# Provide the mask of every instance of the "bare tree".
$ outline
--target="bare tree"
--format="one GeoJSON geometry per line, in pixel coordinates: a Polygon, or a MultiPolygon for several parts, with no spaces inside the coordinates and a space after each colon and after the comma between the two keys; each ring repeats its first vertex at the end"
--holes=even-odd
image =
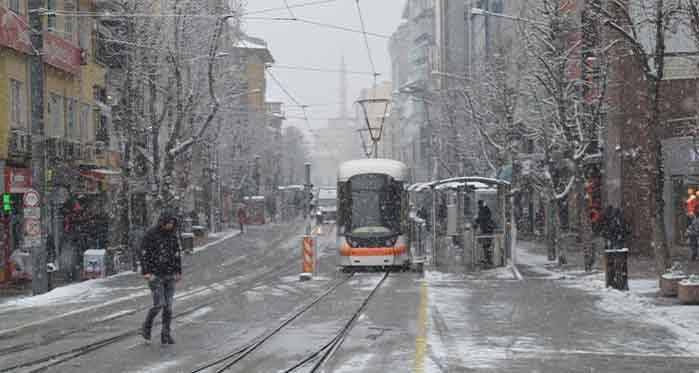
{"type": "Polygon", "coordinates": [[[667,55],[666,46],[668,28],[680,13],[680,2],[675,0],[656,0],[652,2],[646,2],[634,0],[615,0],[609,2],[608,8],[599,7],[599,12],[606,17],[605,24],[613,34],[610,43],[612,47],[622,51],[618,56],[620,63],[630,61],[641,69],[642,74],[644,121],[641,126],[641,138],[645,139],[641,145],[640,164],[646,176],[639,186],[639,206],[642,215],[651,217],[651,246],[655,255],[657,272],[662,274],[668,266],[670,257],[664,222],[664,172],[662,162],[661,137],[662,124],[661,122],[662,82],[664,78],[667,55]]]}

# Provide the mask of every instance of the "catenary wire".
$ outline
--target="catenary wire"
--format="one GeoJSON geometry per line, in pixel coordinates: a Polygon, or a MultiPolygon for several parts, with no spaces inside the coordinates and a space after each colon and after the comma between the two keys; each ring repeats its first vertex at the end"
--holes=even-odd
{"type": "Polygon", "coordinates": [[[369,44],[364,20],[359,0],[356,0],[355,2],[359,17],[364,42],[368,56],[373,75],[374,79],[374,84],[376,84],[376,79],[378,75],[376,71],[375,63],[374,62],[369,44]]]}

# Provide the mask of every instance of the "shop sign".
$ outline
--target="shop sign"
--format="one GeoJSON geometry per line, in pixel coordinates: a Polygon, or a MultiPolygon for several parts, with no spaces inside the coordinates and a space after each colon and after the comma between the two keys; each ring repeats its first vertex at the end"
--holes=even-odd
{"type": "Polygon", "coordinates": [[[26,192],[31,189],[32,177],[31,169],[26,168],[22,168],[6,167],[5,172],[4,189],[6,193],[21,194],[26,192]]]}
{"type": "Polygon", "coordinates": [[[4,6],[0,6],[0,45],[8,47],[27,54],[33,54],[32,51],[33,51],[31,42],[29,29],[25,20],[4,6]]]}
{"type": "Polygon", "coordinates": [[[80,72],[80,49],[64,39],[50,32],[44,32],[44,61],[48,64],[73,75],[78,75],[80,72]]]}

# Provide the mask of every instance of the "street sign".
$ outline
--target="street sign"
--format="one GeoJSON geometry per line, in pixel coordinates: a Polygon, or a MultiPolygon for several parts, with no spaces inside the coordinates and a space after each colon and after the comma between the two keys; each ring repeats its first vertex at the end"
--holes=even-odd
{"type": "Polygon", "coordinates": [[[41,211],[39,207],[28,207],[23,209],[23,214],[25,218],[31,218],[40,219],[40,213],[41,211]]]}
{"type": "Polygon", "coordinates": [[[38,207],[40,203],[40,196],[35,190],[31,189],[24,194],[23,201],[23,206],[29,208],[38,207]]]}
{"type": "Polygon", "coordinates": [[[36,218],[24,218],[24,237],[23,244],[24,248],[32,248],[37,247],[41,245],[41,230],[40,219],[36,218]]]}
{"type": "Polygon", "coordinates": [[[39,236],[41,232],[40,223],[39,219],[31,218],[25,218],[25,224],[24,222],[25,232],[26,236],[39,236]]]}

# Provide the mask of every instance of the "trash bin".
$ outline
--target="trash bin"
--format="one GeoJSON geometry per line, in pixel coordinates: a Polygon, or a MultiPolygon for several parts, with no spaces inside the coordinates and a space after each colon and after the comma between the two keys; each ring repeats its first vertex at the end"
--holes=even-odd
{"type": "Polygon", "coordinates": [[[100,249],[91,249],[85,251],[83,257],[83,268],[82,279],[85,280],[106,277],[106,271],[105,262],[106,250],[100,249]]]}
{"type": "Polygon", "coordinates": [[[605,250],[605,279],[606,287],[611,287],[618,290],[629,290],[628,285],[628,251],[627,247],[622,249],[612,250],[605,250]]]}
{"type": "Polygon", "coordinates": [[[194,234],[192,233],[183,233],[181,234],[182,242],[182,250],[186,253],[190,254],[193,253],[194,243],[194,234]]]}

